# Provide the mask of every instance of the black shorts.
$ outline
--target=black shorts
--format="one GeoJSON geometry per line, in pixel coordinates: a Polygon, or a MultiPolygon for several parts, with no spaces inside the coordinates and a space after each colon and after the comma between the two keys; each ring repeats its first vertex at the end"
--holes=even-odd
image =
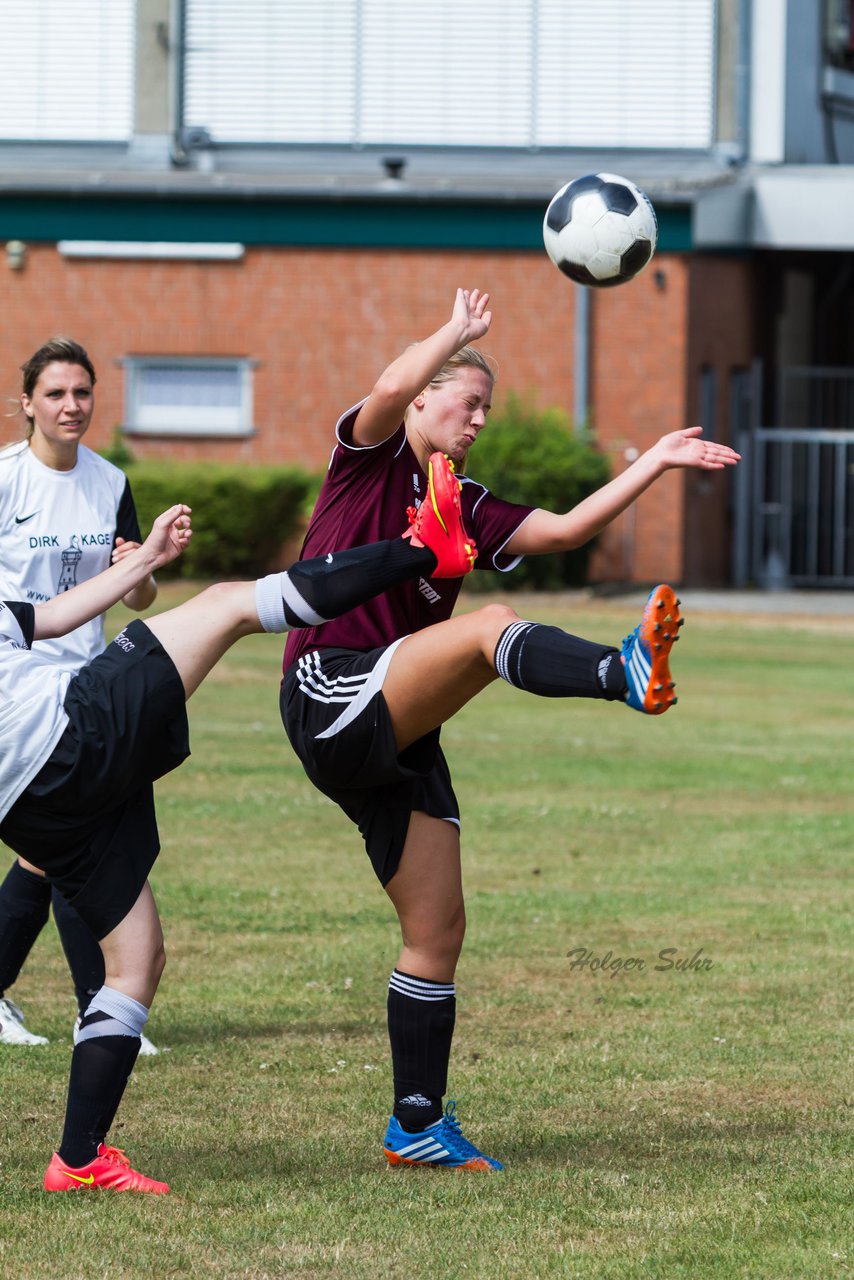
{"type": "Polygon", "coordinates": [[[64,704],[70,722],[49,759],[0,823],[0,838],[16,852],[43,870],[100,939],[112,930],[134,905],[160,849],[153,799],[153,781],[178,766],[190,754],[184,687],[172,660],[142,620],[135,620],[96,658],[70,681],[64,704]]]}
{"type": "Polygon", "coordinates": [[[412,811],[419,811],[459,825],[459,810],[437,729],[398,753],[382,688],[385,672],[398,643],[366,652],[332,648],[310,651],[285,672],[279,704],[286,733],[311,782],[335,802],[360,829],[376,875],[385,887],[399,866],[412,811]]]}

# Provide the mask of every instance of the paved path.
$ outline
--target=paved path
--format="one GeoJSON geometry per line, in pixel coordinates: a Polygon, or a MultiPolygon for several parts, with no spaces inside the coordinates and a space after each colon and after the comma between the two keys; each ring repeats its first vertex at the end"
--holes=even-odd
{"type": "Polygon", "coordinates": [[[687,588],[678,592],[688,608],[699,611],[705,610],[740,613],[827,616],[854,616],[854,591],[741,591],[731,590],[711,591],[687,588]]]}

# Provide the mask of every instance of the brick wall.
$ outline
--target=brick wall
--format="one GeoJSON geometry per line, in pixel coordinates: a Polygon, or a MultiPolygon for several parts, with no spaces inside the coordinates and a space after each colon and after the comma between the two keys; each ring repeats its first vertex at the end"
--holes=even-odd
{"type": "Polygon", "coordinates": [[[119,361],[126,355],[179,354],[251,356],[257,363],[254,379],[255,436],[241,441],[132,439],[133,450],[141,457],[212,457],[259,462],[300,460],[317,469],[326,465],[337,415],[368,392],[375,377],[406,344],[427,335],[449,316],[456,285],[488,287],[493,293],[496,316],[493,330],[482,346],[499,361],[501,390],[539,392],[544,404],[571,400],[574,293],[543,255],[287,249],[249,250],[239,263],[129,262],[63,259],[51,246],[32,246],[23,272],[0,274],[0,382],[5,396],[15,396],[19,388],[18,365],[49,336],[61,331],[84,343],[98,372],[97,411],[89,443],[103,447],[123,418],[123,373],[119,361]]]}
{"type": "MultiPolygon", "coordinates": [[[[751,260],[696,258],[692,261],[688,334],[688,404],[691,417],[699,422],[698,391],[702,367],[714,370],[716,393],[715,422],[702,424],[720,442],[731,443],[729,418],[733,370],[747,369],[760,347],[758,306],[759,292],[751,260]]],[[[721,586],[731,578],[732,495],[733,472],[722,473],[693,473],[686,476],[684,517],[682,539],[685,550],[685,578],[694,585],[721,586]]]]}
{"type": "MultiPolygon", "coordinates": [[[[123,419],[124,355],[220,355],[253,357],[255,436],[244,440],[131,438],[132,449],[141,458],[211,459],[257,463],[298,461],[319,471],[327,464],[336,416],[369,391],[375,376],[406,344],[428,334],[449,316],[456,285],[488,287],[493,296],[494,326],[482,345],[499,363],[498,405],[509,390],[573,409],[575,290],[541,253],[253,248],[237,263],[148,262],[63,259],[51,245],[31,245],[23,272],[0,272],[0,386],[4,397],[15,397],[19,388],[18,365],[52,334],[63,332],[87,347],[98,371],[96,418],[88,442],[95,448],[106,446],[123,419]]],[[[591,419],[599,442],[620,469],[627,448],[644,450],[664,432],[689,424],[688,348],[697,359],[712,340],[694,313],[703,311],[697,296],[710,283],[690,284],[697,267],[685,255],[662,254],[632,285],[592,293],[591,419]]],[[[684,478],[671,474],[609,530],[593,560],[594,581],[647,581],[683,577],[684,478]]],[[[722,348],[732,319],[722,308],[716,341],[722,348]]],[[[3,436],[13,438],[16,429],[10,421],[3,436]]],[[[477,475],[476,449],[470,470],[477,475]]]]}
{"type": "MultiPolygon", "coordinates": [[[[689,269],[685,256],[659,254],[651,266],[629,285],[593,294],[593,357],[592,380],[593,424],[600,447],[609,454],[615,475],[627,467],[630,458],[652,446],[663,434],[689,425],[686,415],[686,364],[689,269]]],[[[602,535],[591,565],[592,581],[652,583],[662,579],[679,582],[683,575],[681,528],[685,477],[680,473],[670,473],[663,477],[602,535]]]]}

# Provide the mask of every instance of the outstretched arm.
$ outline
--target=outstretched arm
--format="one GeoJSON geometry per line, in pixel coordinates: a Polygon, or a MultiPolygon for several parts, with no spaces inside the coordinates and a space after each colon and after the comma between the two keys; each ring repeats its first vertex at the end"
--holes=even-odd
{"type": "Polygon", "coordinates": [[[357,416],[353,434],[354,443],[361,446],[375,445],[390,436],[399,425],[407,408],[415,397],[427,386],[448,360],[466,345],[483,337],[490,327],[492,313],[488,310],[489,294],[458,288],[451,317],[441,328],[424,340],[406,349],[380,376],[357,416]]]}
{"type": "Polygon", "coordinates": [[[585,499],[569,512],[562,514],[541,510],[534,511],[504,548],[513,555],[538,554],[569,550],[583,545],[603,529],[628,507],[666,471],[677,468],[691,468],[709,471],[721,470],[738,462],[741,456],[727,446],[703,440],[701,427],[692,427],[665,435],[621,474],[585,499]]]}
{"type": "Polygon", "coordinates": [[[155,520],[150,534],[143,544],[125,555],[100,574],[47,602],[35,606],[34,640],[45,639],[64,635],[101,614],[149,578],[153,572],[177,558],[191,538],[190,508],[177,503],[155,520]]]}

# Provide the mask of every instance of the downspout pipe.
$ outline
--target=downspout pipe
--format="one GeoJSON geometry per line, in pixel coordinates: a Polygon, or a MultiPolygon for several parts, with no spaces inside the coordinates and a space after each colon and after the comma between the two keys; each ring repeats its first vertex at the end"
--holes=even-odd
{"type": "Polygon", "coordinates": [[[591,304],[590,289],[582,285],[575,285],[575,336],[574,359],[574,398],[573,415],[574,429],[578,432],[585,431],[589,425],[590,407],[590,358],[591,304]]]}

